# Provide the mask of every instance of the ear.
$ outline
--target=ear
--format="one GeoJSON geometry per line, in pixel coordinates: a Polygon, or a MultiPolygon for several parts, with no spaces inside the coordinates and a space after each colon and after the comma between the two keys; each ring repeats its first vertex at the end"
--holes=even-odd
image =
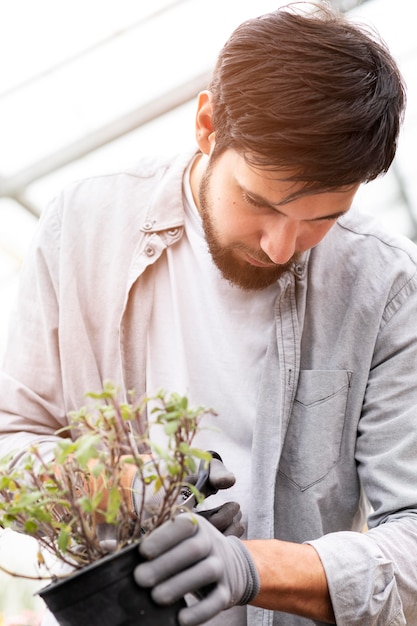
{"type": "Polygon", "coordinates": [[[198,96],[196,122],[196,139],[199,147],[203,154],[210,155],[214,147],[215,141],[215,134],[212,123],[212,95],[210,91],[203,91],[198,96]]]}

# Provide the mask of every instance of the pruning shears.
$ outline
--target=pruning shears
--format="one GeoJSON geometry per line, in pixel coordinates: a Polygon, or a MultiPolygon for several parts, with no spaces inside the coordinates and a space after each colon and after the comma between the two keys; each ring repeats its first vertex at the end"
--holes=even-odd
{"type": "MultiPolygon", "coordinates": [[[[197,474],[197,479],[194,485],[195,490],[206,497],[217,493],[218,489],[213,487],[210,483],[210,461],[208,462],[201,459],[197,474]]],[[[184,486],[181,492],[179,504],[182,509],[190,510],[196,506],[197,500],[195,493],[191,490],[189,486],[184,486]]],[[[208,451],[211,455],[212,459],[217,459],[222,462],[221,456],[216,451],[208,451]]]]}

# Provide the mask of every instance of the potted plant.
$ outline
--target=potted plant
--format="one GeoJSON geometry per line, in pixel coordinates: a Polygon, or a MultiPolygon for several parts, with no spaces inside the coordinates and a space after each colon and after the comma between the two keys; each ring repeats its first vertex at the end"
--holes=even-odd
{"type": "Polygon", "coordinates": [[[172,607],[159,607],[154,604],[148,590],[140,589],[133,578],[133,570],[140,560],[137,544],[144,535],[175,515],[183,508],[184,492],[199,502],[204,498],[194,484],[187,484],[187,478],[208,465],[212,455],[192,446],[204,415],[214,411],[199,407],[190,407],[185,396],[158,392],[155,396],[137,401],[131,393],[128,402],[119,402],[116,387],[107,381],[100,393],[88,393],[89,404],[70,414],[68,427],[60,431],[53,460],[46,462],[35,445],[21,463],[11,466],[10,458],[0,461],[0,526],[13,528],[36,538],[39,543],[39,567],[46,570],[45,578],[53,581],[38,592],[62,626],[84,623],[103,626],[163,624],[167,626],[177,624],[176,615],[183,601],[172,607]],[[167,443],[163,448],[150,438],[150,424],[164,428],[167,443]],[[51,562],[60,564],[59,574],[51,562]]]}

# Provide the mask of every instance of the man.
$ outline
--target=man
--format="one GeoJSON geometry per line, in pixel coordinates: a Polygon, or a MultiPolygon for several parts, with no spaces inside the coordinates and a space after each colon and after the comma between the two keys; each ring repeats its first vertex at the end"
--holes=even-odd
{"type": "Polygon", "coordinates": [[[199,95],[196,120],[197,153],[172,160],[147,160],[133,170],[81,182],[64,191],[44,215],[22,278],[22,288],[0,382],[2,451],[40,441],[47,455],[68,411],[81,403],[86,389],[99,389],[105,377],[139,393],[161,387],[187,392],[194,401],[216,408],[218,417],[197,444],[218,451],[237,479],[229,494],[240,503],[248,532],[244,539],[224,535],[202,517],[184,513],[149,535],[140,549],[149,560],[136,569],[137,582],[152,587],[155,600],[164,604],[190,592],[196,596],[179,615],[180,624],[297,625],[326,622],[347,625],[417,624],[417,430],[417,340],[414,320],[417,313],[417,252],[412,243],[383,233],[369,218],[350,208],[359,185],[387,171],[394,157],[405,98],[400,72],[382,42],[324,8],[292,6],[242,24],[222,49],[208,90],[199,95]]]}

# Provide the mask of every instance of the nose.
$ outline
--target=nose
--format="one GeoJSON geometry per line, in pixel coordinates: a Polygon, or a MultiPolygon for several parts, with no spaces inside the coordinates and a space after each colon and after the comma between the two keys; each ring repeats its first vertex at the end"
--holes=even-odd
{"type": "Polygon", "coordinates": [[[269,225],[261,236],[260,247],[273,263],[278,264],[285,264],[290,260],[296,251],[297,247],[298,231],[298,226],[296,222],[282,217],[273,225],[269,225]]]}

